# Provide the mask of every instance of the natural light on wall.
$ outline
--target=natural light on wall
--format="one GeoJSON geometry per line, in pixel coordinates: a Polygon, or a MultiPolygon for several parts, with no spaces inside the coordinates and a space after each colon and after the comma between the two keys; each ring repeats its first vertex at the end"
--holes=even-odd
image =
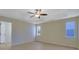
{"type": "Polygon", "coordinates": [[[35,39],[36,36],[36,25],[34,25],[33,28],[33,35],[35,39]]]}
{"type": "Polygon", "coordinates": [[[34,37],[42,35],[40,34],[41,28],[41,26],[39,25],[34,25],[33,28],[33,33],[34,37]]]}
{"type": "Polygon", "coordinates": [[[37,31],[37,36],[41,36],[40,35],[41,28],[40,25],[37,25],[37,29],[36,33],[37,31]]]}

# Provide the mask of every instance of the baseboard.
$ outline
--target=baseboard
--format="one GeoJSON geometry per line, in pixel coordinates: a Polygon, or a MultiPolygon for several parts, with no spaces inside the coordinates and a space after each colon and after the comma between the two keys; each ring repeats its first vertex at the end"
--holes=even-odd
{"type": "Polygon", "coordinates": [[[77,50],[79,50],[79,48],[71,46],[70,46],[63,44],[59,44],[55,42],[50,43],[52,42],[50,42],[38,40],[35,41],[38,42],[43,42],[44,43],[56,45],[66,47],[73,48],[77,50]]]}
{"type": "Polygon", "coordinates": [[[26,42],[18,44],[13,45],[10,47],[21,45],[26,43],[30,43],[35,41],[28,41],[30,42],[26,42]]]}

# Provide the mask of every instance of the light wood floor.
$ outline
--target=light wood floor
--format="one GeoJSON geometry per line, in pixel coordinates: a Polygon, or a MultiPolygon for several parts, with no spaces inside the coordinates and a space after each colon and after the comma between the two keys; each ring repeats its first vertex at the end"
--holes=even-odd
{"type": "Polygon", "coordinates": [[[6,47],[5,45],[1,45],[0,48],[0,50],[77,50],[77,49],[69,47],[60,46],[60,45],[51,44],[40,42],[29,42],[31,43],[27,43],[23,44],[14,46],[10,48],[11,47],[6,47]],[[1,46],[2,46],[2,47],[1,48],[1,46]]]}
{"type": "Polygon", "coordinates": [[[29,42],[31,43],[27,43],[15,46],[12,47],[11,50],[77,50],[74,48],[66,47],[57,45],[51,44],[40,42],[29,42]]]}

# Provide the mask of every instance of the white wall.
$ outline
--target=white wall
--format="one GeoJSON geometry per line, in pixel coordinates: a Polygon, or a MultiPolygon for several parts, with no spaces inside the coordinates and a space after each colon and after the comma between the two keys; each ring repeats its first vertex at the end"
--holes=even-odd
{"type": "MultiPolygon", "coordinates": [[[[75,37],[71,39],[67,38],[66,35],[65,28],[66,24],[65,26],[67,20],[68,21],[73,21],[77,22],[77,21],[79,18],[75,17],[74,18],[70,18],[66,19],[63,20],[63,19],[55,21],[48,22],[46,23],[40,24],[41,28],[41,34],[38,38],[37,36],[37,41],[40,41],[48,43],[62,45],[72,47],[77,48],[77,33],[75,33],[75,37]]],[[[74,26],[76,27],[75,32],[77,32],[77,24],[74,26]]]]}

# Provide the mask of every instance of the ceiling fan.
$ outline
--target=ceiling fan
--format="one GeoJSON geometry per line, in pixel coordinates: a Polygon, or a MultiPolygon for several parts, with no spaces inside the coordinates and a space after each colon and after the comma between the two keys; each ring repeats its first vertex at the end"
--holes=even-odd
{"type": "Polygon", "coordinates": [[[32,14],[33,15],[29,17],[36,17],[40,19],[40,16],[47,16],[48,14],[43,12],[42,9],[35,9],[34,11],[36,12],[30,12],[30,11],[26,13],[32,14]]]}

